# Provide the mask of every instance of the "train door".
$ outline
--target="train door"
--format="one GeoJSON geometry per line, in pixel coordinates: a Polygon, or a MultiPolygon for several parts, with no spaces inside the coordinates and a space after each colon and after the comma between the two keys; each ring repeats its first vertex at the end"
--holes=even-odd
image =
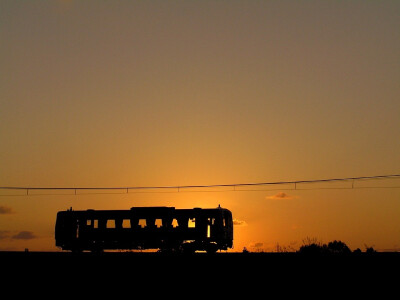
{"type": "Polygon", "coordinates": [[[207,227],[207,238],[211,240],[215,240],[217,238],[218,234],[218,218],[215,217],[217,216],[213,216],[208,218],[207,227]]]}

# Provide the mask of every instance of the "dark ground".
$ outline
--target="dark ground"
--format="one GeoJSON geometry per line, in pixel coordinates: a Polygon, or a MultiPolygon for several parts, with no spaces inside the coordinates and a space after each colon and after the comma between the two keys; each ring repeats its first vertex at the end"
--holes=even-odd
{"type": "Polygon", "coordinates": [[[327,255],[321,254],[316,254],[312,255],[293,252],[280,253],[256,252],[243,253],[241,252],[218,252],[215,254],[208,254],[204,252],[200,252],[193,254],[180,254],[152,252],[113,252],[93,253],[89,252],[73,253],[68,251],[56,252],[16,251],[0,251],[0,260],[7,265],[28,265],[32,266],[37,264],[53,268],[54,264],[61,265],[68,268],[73,266],[82,268],[92,265],[101,265],[105,267],[111,266],[123,269],[129,267],[141,268],[152,267],[159,268],[174,265],[184,268],[195,266],[202,269],[219,265],[227,268],[230,266],[238,268],[283,267],[295,268],[308,267],[320,267],[324,266],[329,267],[359,267],[363,266],[378,267],[389,267],[400,262],[400,252],[353,253],[349,254],[331,254],[327,255]]]}
{"type": "Polygon", "coordinates": [[[374,291],[379,293],[379,299],[386,299],[385,294],[393,290],[397,291],[400,284],[400,253],[379,253],[368,254],[364,253],[345,255],[308,256],[297,253],[218,253],[211,255],[204,253],[197,253],[193,255],[185,255],[137,252],[107,252],[96,254],[85,252],[79,254],[67,252],[0,252],[1,269],[3,289],[7,289],[7,284],[19,284],[22,289],[29,283],[36,287],[40,286],[49,291],[50,287],[56,288],[59,294],[61,290],[67,293],[79,288],[80,292],[93,296],[112,292],[116,294],[123,292],[135,295],[140,291],[152,299],[160,296],[177,296],[188,290],[196,295],[209,294],[237,299],[268,295],[273,292],[283,296],[291,294],[308,294],[310,297],[328,295],[353,293],[357,299],[374,291]]]}

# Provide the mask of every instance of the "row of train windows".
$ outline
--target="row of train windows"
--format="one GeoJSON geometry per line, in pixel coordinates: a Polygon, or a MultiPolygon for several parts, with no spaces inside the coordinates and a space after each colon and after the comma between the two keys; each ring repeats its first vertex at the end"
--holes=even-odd
{"type": "MultiPolygon", "coordinates": [[[[86,226],[87,226],[95,228],[99,228],[99,220],[95,219],[93,220],[90,219],[86,220],[86,226]]],[[[116,228],[116,220],[112,219],[108,219],[106,222],[106,228],[116,228]]],[[[132,228],[130,219],[123,219],[122,222],[122,228],[132,228]]],[[[148,224],[146,219],[139,219],[137,224],[134,225],[138,225],[142,228],[146,228],[148,224]]],[[[154,225],[158,228],[162,227],[163,223],[162,219],[155,219],[154,225]]],[[[188,227],[190,228],[194,228],[195,226],[195,219],[194,218],[188,220],[188,227]]],[[[172,227],[175,228],[178,226],[178,221],[174,218],[172,222],[172,227]]]]}
{"type": "MultiPolygon", "coordinates": [[[[95,228],[99,228],[99,220],[95,219],[94,220],[90,219],[89,219],[87,220],[86,221],[86,226],[95,228]]],[[[116,220],[114,219],[108,219],[106,222],[106,228],[116,228],[116,220]]],[[[132,227],[131,220],[129,219],[123,219],[121,224],[122,228],[130,228],[132,227]]],[[[137,224],[133,224],[135,225],[139,225],[142,229],[148,226],[148,220],[144,219],[139,219],[137,224]]],[[[189,218],[188,220],[188,224],[187,224],[189,228],[195,228],[196,224],[195,218],[189,218]]],[[[162,227],[163,225],[163,220],[161,219],[155,219],[154,225],[158,228],[162,227]]],[[[172,224],[171,224],[173,228],[175,228],[179,225],[177,219],[173,219],[172,224]]],[[[208,220],[208,224],[211,225],[215,225],[215,218],[209,218],[208,220]]],[[[228,225],[228,222],[223,217],[222,222],[223,220],[223,224],[224,227],[228,225]]]]}

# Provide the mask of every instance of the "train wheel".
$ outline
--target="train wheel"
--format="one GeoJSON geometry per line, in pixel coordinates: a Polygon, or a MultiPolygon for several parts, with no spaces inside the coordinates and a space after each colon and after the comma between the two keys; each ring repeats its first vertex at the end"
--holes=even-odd
{"type": "Polygon", "coordinates": [[[207,253],[210,254],[215,254],[217,252],[218,248],[217,244],[210,243],[207,247],[206,250],[207,253]]]}
{"type": "Polygon", "coordinates": [[[81,248],[77,247],[73,247],[71,250],[72,253],[78,254],[83,252],[83,250],[81,248]]]}
{"type": "Polygon", "coordinates": [[[191,243],[185,243],[183,244],[182,244],[181,248],[183,253],[186,254],[194,254],[196,250],[193,244],[191,243]]]}
{"type": "Polygon", "coordinates": [[[96,242],[98,243],[93,242],[90,248],[90,251],[93,253],[102,253],[104,249],[103,250],[103,246],[101,242],[96,242]]]}

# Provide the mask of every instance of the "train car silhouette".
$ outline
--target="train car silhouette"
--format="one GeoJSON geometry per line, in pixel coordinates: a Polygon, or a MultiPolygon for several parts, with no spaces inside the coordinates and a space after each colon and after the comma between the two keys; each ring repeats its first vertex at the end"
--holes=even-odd
{"type": "Polygon", "coordinates": [[[217,208],[209,208],[177,209],[173,207],[133,207],[128,210],[93,210],[75,211],[71,209],[58,212],[55,227],[55,235],[56,245],[64,250],[77,251],[91,251],[96,252],[108,249],[156,249],[160,251],[193,252],[199,250],[211,253],[221,250],[226,250],[233,247],[233,228],[232,213],[227,209],[219,207],[217,208]]]}

